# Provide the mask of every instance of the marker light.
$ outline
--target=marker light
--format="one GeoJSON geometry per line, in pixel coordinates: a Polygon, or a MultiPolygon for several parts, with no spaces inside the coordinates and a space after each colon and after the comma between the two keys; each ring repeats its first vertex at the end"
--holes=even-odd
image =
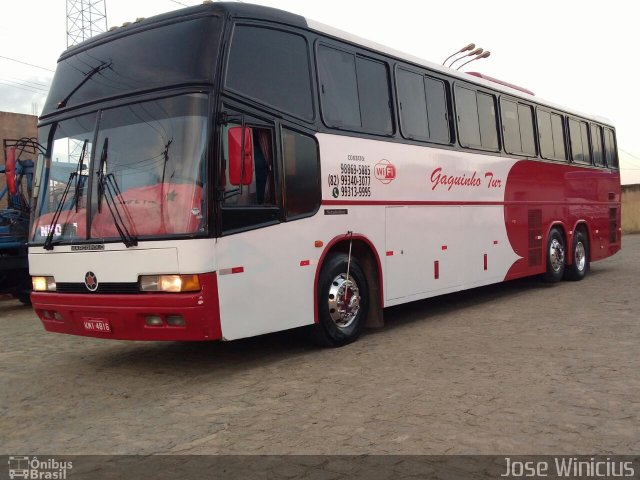
{"type": "Polygon", "coordinates": [[[198,291],[201,289],[198,275],[144,275],[139,277],[139,285],[141,291],[158,292],[169,292],[173,293],[198,291]]]}
{"type": "Polygon", "coordinates": [[[34,291],[56,291],[56,285],[54,277],[32,277],[32,286],[34,291]]]}

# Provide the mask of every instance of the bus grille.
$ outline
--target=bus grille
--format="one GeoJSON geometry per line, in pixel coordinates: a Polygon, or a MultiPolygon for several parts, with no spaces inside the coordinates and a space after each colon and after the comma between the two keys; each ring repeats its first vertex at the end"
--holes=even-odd
{"type": "Polygon", "coordinates": [[[75,283],[64,283],[58,282],[56,285],[56,292],[60,293],[105,294],[136,294],[140,293],[139,287],[137,282],[129,283],[121,282],[103,283],[99,283],[97,290],[93,292],[88,290],[84,283],[79,282],[75,283]]]}

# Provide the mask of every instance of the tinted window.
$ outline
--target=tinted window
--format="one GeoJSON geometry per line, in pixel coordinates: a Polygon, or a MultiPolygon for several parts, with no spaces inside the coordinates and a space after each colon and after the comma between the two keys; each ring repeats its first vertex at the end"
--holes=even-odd
{"type": "Polygon", "coordinates": [[[605,150],[607,165],[612,168],[618,168],[618,159],[616,146],[614,134],[613,130],[606,128],[604,130],[605,134],[604,136],[605,146],[605,150]]]}
{"type": "Polygon", "coordinates": [[[322,111],[325,122],[330,126],[338,127],[363,129],[376,133],[392,133],[392,125],[389,90],[389,84],[387,66],[383,63],[361,57],[357,57],[353,54],[321,45],[318,50],[318,67],[322,100],[322,111]]]}
{"type": "Polygon", "coordinates": [[[582,143],[583,150],[583,154],[584,162],[590,164],[591,162],[589,139],[588,126],[586,122],[580,122],[580,131],[582,143]]]}
{"type": "Polygon", "coordinates": [[[588,140],[587,126],[586,122],[578,121],[573,119],[569,119],[569,126],[570,140],[572,156],[572,161],[580,163],[590,163],[589,145],[588,140]]]}
{"type": "Polygon", "coordinates": [[[283,155],[285,186],[285,195],[286,215],[287,219],[313,213],[318,209],[321,196],[319,178],[319,161],[317,145],[314,138],[283,128],[283,155]]]}
{"type": "Polygon", "coordinates": [[[564,133],[562,116],[539,109],[537,111],[537,121],[539,134],[541,154],[544,159],[566,160],[566,155],[564,143],[564,133]]]}
{"type": "Polygon", "coordinates": [[[478,92],[477,96],[478,108],[478,114],[480,126],[481,142],[482,147],[487,149],[494,150],[498,150],[498,142],[496,117],[495,98],[494,96],[478,92]]]}
{"type": "Polygon", "coordinates": [[[427,106],[425,94],[425,85],[423,81],[423,75],[407,71],[399,68],[396,75],[397,83],[398,97],[400,108],[400,116],[402,132],[406,138],[415,139],[429,139],[429,134],[428,120],[426,114],[427,106]]]}
{"type": "Polygon", "coordinates": [[[358,84],[358,90],[360,105],[360,112],[362,120],[362,127],[367,130],[375,132],[388,133],[392,133],[392,125],[389,92],[389,85],[387,67],[384,63],[374,61],[357,56],[356,65],[358,84]]]}
{"type": "Polygon", "coordinates": [[[445,143],[450,143],[450,131],[447,110],[446,90],[444,82],[426,76],[424,80],[426,94],[428,118],[430,134],[430,139],[434,141],[445,143]]]}
{"type": "Polygon", "coordinates": [[[305,119],[313,119],[313,108],[307,44],[305,39],[301,36],[276,30],[246,26],[237,26],[234,30],[230,53],[226,82],[227,88],[283,111],[305,119]]]}
{"type": "Polygon", "coordinates": [[[555,157],[557,159],[566,160],[567,158],[566,152],[564,131],[564,127],[563,116],[556,114],[552,114],[551,117],[552,128],[554,149],[555,157]]]}
{"type": "Polygon", "coordinates": [[[476,92],[464,87],[456,86],[455,93],[456,110],[457,116],[460,144],[464,146],[477,147],[481,147],[480,130],[478,115],[478,107],[476,99],[476,92]]]}
{"type": "Polygon", "coordinates": [[[504,145],[507,153],[521,153],[521,148],[520,129],[519,125],[517,103],[509,100],[501,99],[501,114],[504,137],[504,145]]]}
{"type": "Polygon", "coordinates": [[[595,165],[600,166],[604,166],[604,157],[602,141],[602,127],[601,127],[592,123],[591,128],[591,144],[593,157],[595,165]]]}
{"type": "Polygon", "coordinates": [[[531,106],[522,104],[518,104],[518,113],[522,146],[522,154],[530,156],[536,156],[536,149],[534,137],[533,118],[533,111],[531,106]]]}
{"type": "Polygon", "coordinates": [[[352,54],[326,47],[321,45],[318,50],[318,65],[322,102],[322,110],[324,119],[330,126],[345,127],[361,127],[356,75],[355,58],[352,54]]]}
{"type": "Polygon", "coordinates": [[[64,58],[58,64],[42,115],[55,112],[60,101],[67,98],[67,106],[74,106],[129,92],[153,89],[183,83],[202,83],[210,81],[216,68],[216,60],[219,52],[220,20],[216,17],[207,17],[163,26],[108,41],[64,58]],[[101,66],[106,67],[90,77],[86,74],[101,66]]]}
{"type": "MultiPolygon", "coordinates": [[[[541,156],[547,159],[551,159],[555,158],[554,144],[553,139],[553,133],[550,113],[542,110],[537,110],[537,122],[539,134],[541,156]]],[[[506,138],[505,143],[506,145],[506,138]]]]}

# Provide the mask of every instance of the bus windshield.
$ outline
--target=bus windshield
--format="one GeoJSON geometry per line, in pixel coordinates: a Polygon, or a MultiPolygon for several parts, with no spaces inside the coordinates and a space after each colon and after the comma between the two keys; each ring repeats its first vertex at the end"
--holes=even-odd
{"type": "Polygon", "coordinates": [[[177,96],[112,108],[55,123],[42,129],[46,139],[47,156],[44,161],[32,239],[34,243],[44,242],[51,235],[54,244],[82,241],[120,240],[121,236],[116,215],[129,233],[137,238],[206,233],[205,187],[208,96],[203,94],[186,94],[177,96]]]}

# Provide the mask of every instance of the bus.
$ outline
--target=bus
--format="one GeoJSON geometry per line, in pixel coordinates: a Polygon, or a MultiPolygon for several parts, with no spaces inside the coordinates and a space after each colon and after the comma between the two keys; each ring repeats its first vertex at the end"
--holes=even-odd
{"type": "Polygon", "coordinates": [[[621,248],[619,175],[615,128],[606,120],[543,101],[525,89],[476,73],[463,73],[398,52],[291,13],[249,4],[216,2],[188,8],[123,25],[68,49],[61,55],[38,127],[43,152],[36,166],[29,257],[33,306],[46,331],[111,339],[184,341],[231,340],[306,326],[321,345],[338,346],[354,341],[366,327],[381,327],[385,307],[537,274],[552,282],[583,279],[591,263],[614,254],[621,248]]]}

